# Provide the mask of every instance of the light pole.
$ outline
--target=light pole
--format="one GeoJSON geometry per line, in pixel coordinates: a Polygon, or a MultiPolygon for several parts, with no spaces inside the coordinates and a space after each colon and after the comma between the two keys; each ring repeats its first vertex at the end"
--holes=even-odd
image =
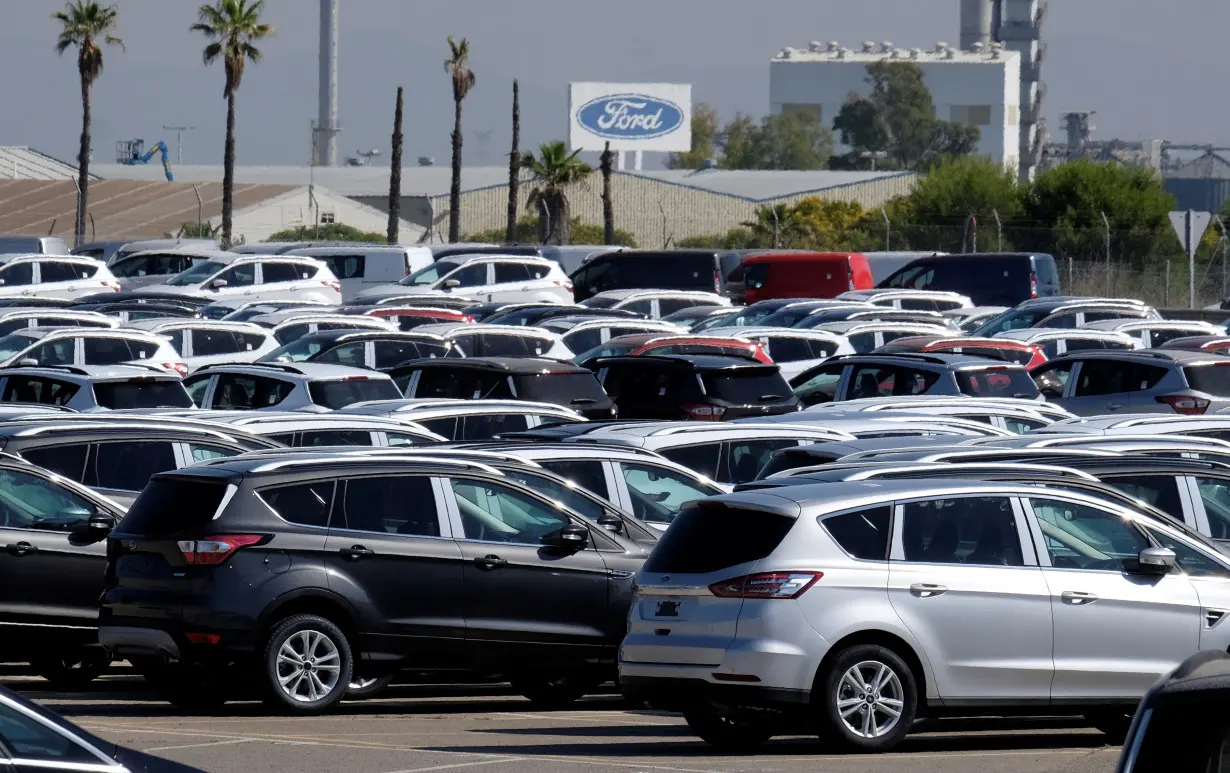
{"type": "Polygon", "coordinates": [[[197,127],[191,126],[173,126],[163,125],[164,131],[175,131],[177,136],[176,145],[176,166],[182,166],[182,138],[184,132],[193,131],[197,127]]]}

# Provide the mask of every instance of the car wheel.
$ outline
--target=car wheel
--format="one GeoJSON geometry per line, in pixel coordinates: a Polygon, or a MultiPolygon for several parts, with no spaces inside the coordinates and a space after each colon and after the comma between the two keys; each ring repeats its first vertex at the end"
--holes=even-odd
{"type": "Polygon", "coordinates": [[[1086,718],[1094,728],[1107,735],[1110,741],[1115,744],[1122,744],[1127,737],[1133,717],[1132,713],[1125,711],[1104,711],[1088,714],[1086,718]]]}
{"type": "Polygon", "coordinates": [[[917,693],[913,675],[906,663],[892,650],[876,645],[855,645],[842,651],[833,659],[814,699],[820,702],[823,735],[853,751],[876,752],[886,751],[897,745],[910,730],[917,708],[917,693]]]}
{"type": "Polygon", "coordinates": [[[395,673],[379,677],[353,677],[348,686],[345,697],[349,700],[360,700],[374,697],[384,691],[393,680],[395,673]]]}
{"type": "Polygon", "coordinates": [[[598,685],[599,679],[586,674],[571,673],[551,674],[536,673],[513,676],[509,680],[514,689],[532,702],[544,708],[564,708],[572,704],[598,685]]]}
{"type": "Polygon", "coordinates": [[[30,661],[34,671],[58,689],[71,689],[83,687],[105,672],[110,667],[110,661],[107,655],[100,651],[85,651],[38,659],[30,661]]]}
{"type": "Polygon", "coordinates": [[[770,740],[772,732],[767,721],[759,717],[728,714],[713,708],[703,708],[686,711],[684,717],[690,729],[706,743],[722,751],[734,753],[751,752],[770,740]]]}
{"type": "Polygon", "coordinates": [[[346,694],[353,677],[353,664],[351,651],[344,633],[331,620],[315,615],[303,614],[293,616],[278,623],[269,635],[264,652],[263,673],[268,702],[276,708],[294,713],[319,713],[338,703],[346,694]]]}

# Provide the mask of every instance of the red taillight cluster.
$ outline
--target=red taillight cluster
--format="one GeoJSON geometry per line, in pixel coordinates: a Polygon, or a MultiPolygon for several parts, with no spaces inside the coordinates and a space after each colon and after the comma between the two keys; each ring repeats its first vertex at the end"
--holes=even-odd
{"type": "Polygon", "coordinates": [[[681,406],[691,419],[706,421],[720,421],[725,413],[726,409],[720,406],[705,405],[685,405],[681,406]]]}
{"type": "Polygon", "coordinates": [[[101,281],[102,286],[106,287],[118,293],[121,289],[120,285],[117,280],[105,279],[101,281]]]}
{"type": "Polygon", "coordinates": [[[232,554],[242,548],[260,543],[265,539],[265,535],[251,534],[226,534],[222,535],[212,535],[206,539],[194,540],[181,540],[177,542],[186,564],[197,566],[215,566],[223,564],[232,554]]]}
{"type": "Polygon", "coordinates": [[[715,269],[713,276],[714,282],[714,292],[720,294],[721,292],[721,272],[715,269]]]}
{"type": "Polygon", "coordinates": [[[1036,273],[1031,271],[1030,278],[1030,298],[1038,298],[1038,289],[1036,273]]]}
{"type": "Polygon", "coordinates": [[[164,369],[178,373],[182,377],[186,377],[189,373],[189,369],[186,363],[182,362],[165,362],[161,364],[164,369]]]}
{"type": "Polygon", "coordinates": [[[854,274],[848,260],[847,262],[848,282],[848,290],[853,291],[857,289],[856,287],[854,274]]]}
{"type": "Polygon", "coordinates": [[[747,575],[719,582],[709,586],[709,591],[715,596],[722,598],[768,599],[797,599],[823,576],[823,572],[815,571],[788,571],[786,572],[770,572],[747,575]]]}
{"type": "Polygon", "coordinates": [[[1187,395],[1162,395],[1155,398],[1157,402],[1168,404],[1175,412],[1185,415],[1203,415],[1207,410],[1210,404],[1210,400],[1187,395]]]}
{"type": "Polygon", "coordinates": [[[330,287],[335,291],[340,292],[341,290],[340,281],[336,280],[322,280],[322,285],[330,287]]]}

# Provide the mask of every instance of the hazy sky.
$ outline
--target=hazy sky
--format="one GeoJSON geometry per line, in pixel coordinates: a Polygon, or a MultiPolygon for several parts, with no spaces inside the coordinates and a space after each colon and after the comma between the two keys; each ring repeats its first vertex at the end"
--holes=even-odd
{"type": "MultiPolygon", "coordinates": [[[[442,68],[448,34],[470,38],[477,86],[465,104],[466,164],[501,164],[507,154],[511,80],[519,77],[522,87],[523,146],[566,136],[567,83],[572,80],[692,82],[695,99],[715,103],[725,119],[738,111],[760,115],[768,110],[768,61],[782,46],[806,46],[809,40],[837,40],[852,47],[864,39],[890,40],[899,47],[927,47],[940,40],[957,43],[958,0],[622,0],[612,4],[555,0],[341,0],[340,100],[342,157],[362,148],[388,149],[395,87],[406,86],[406,160],[427,154],[446,164],[452,116],[450,86],[442,68]]],[[[1224,0],[1051,0],[1044,35],[1049,48],[1043,69],[1048,92],[1044,110],[1054,134],[1064,110],[1096,110],[1096,136],[1230,144],[1230,107],[1221,86],[1230,79],[1230,56],[1224,51],[1230,4],[1224,0]]],[[[163,124],[196,125],[185,137],[185,163],[221,163],[225,110],[222,69],[201,65],[202,37],[188,31],[199,3],[182,0],[118,0],[126,52],[109,47],[94,101],[94,159],[111,163],[117,139],[174,140],[163,124]]],[[[238,100],[238,163],[306,164],[317,95],[318,1],[267,0],[267,20],[279,33],[262,46],[267,58],[246,73],[238,100]]],[[[28,145],[68,160],[75,155],[80,116],[75,59],[54,53],[56,25],[48,16],[63,4],[52,0],[0,0],[0,145],[28,145]]]]}

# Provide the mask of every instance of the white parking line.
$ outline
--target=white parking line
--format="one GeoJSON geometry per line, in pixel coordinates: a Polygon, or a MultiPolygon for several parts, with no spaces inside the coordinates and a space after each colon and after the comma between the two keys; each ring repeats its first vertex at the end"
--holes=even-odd
{"type": "Polygon", "coordinates": [[[142,750],[147,753],[215,746],[237,744],[257,741],[261,739],[251,738],[237,738],[237,739],[182,745],[164,746],[149,748],[142,750]]]}
{"type": "Polygon", "coordinates": [[[426,773],[429,771],[436,771],[450,769],[480,766],[511,761],[515,761],[517,757],[505,757],[505,758],[486,760],[464,763],[459,763],[416,768],[388,772],[391,773],[426,773]]]}

